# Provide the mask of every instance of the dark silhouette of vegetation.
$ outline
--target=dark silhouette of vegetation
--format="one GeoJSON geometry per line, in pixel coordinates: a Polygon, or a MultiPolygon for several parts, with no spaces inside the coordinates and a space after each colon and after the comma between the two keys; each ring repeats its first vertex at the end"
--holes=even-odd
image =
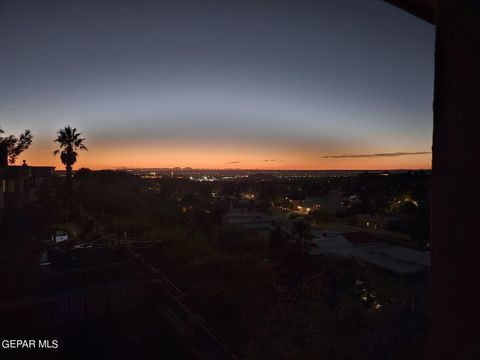
{"type": "Polygon", "coordinates": [[[284,232],[280,227],[277,227],[271,231],[269,235],[269,244],[268,242],[269,247],[279,248],[280,247],[284,246],[288,243],[288,239],[286,234],[284,232]]]}
{"type": "MultiPolygon", "coordinates": [[[[426,239],[424,232],[428,228],[429,205],[428,176],[411,174],[386,176],[368,175],[341,178],[269,179],[254,177],[246,179],[205,182],[192,181],[187,178],[144,178],[122,171],[93,171],[82,167],[72,178],[75,216],[64,216],[70,211],[61,206],[64,184],[62,177],[55,178],[48,192],[42,194],[37,208],[31,209],[29,228],[38,220],[37,230],[64,229],[72,240],[86,242],[112,235],[163,240],[140,251],[148,262],[157,267],[183,291],[182,300],[193,312],[201,314],[207,325],[224,344],[241,358],[254,359],[421,359],[425,352],[427,306],[421,311],[409,312],[406,299],[415,298],[413,305],[417,310],[429,297],[418,290],[429,289],[422,283],[417,286],[403,285],[398,281],[373,269],[368,271],[347,259],[332,259],[323,255],[310,256],[312,241],[310,222],[316,221],[316,227],[338,220],[338,215],[317,210],[299,220],[278,224],[270,234],[260,233],[237,225],[222,223],[222,216],[231,206],[258,209],[266,204],[264,192],[271,182],[277,185],[269,200],[285,203],[286,208],[295,194],[317,196],[342,187],[345,195],[356,194],[364,200],[349,216],[386,207],[389,214],[398,214],[402,223],[411,224],[415,220],[416,240],[426,239]],[[391,207],[393,199],[406,199],[405,193],[418,204],[418,208],[391,207]],[[368,300],[361,300],[356,285],[356,279],[363,281],[365,289],[373,290],[375,296],[368,294],[368,300]],[[240,198],[242,193],[254,193],[256,199],[248,202],[240,198]],[[375,302],[381,303],[381,309],[374,308],[375,302]]],[[[26,222],[24,216],[18,216],[19,228],[26,222]]]]}
{"type": "Polygon", "coordinates": [[[330,225],[334,223],[335,219],[334,215],[328,212],[319,209],[311,212],[308,214],[307,219],[312,220],[316,226],[323,226],[330,225]]]}
{"type": "MultiPolygon", "coordinates": [[[[18,137],[14,135],[10,135],[5,137],[0,136],[0,142],[6,145],[7,147],[8,161],[11,165],[15,164],[17,157],[23,152],[28,149],[32,142],[33,138],[31,131],[27,129],[21,134],[18,137]]],[[[5,133],[0,127],[0,134],[5,133]]]]}
{"type": "Polygon", "coordinates": [[[59,149],[54,151],[54,155],[60,154],[61,162],[66,166],[66,199],[67,203],[71,203],[73,190],[72,183],[72,173],[73,165],[76,163],[78,155],[77,151],[82,150],[88,150],[85,144],[85,138],[81,137],[81,133],[77,132],[77,129],[69,126],[57,131],[57,137],[54,142],[58,143],[59,149]]]}
{"type": "Polygon", "coordinates": [[[305,252],[309,251],[313,245],[312,241],[313,237],[311,233],[311,226],[307,222],[300,220],[293,222],[290,230],[290,234],[300,251],[305,252]]]}
{"type": "MultiPolygon", "coordinates": [[[[277,289],[277,300],[268,313],[264,327],[259,331],[249,346],[246,358],[250,360],[273,359],[297,360],[322,359],[338,360],[361,359],[377,360],[426,359],[428,319],[426,311],[420,312],[397,301],[385,301],[380,308],[376,308],[372,303],[360,301],[359,296],[353,285],[361,270],[353,261],[322,257],[318,268],[290,287],[282,286],[277,289]]],[[[379,298],[387,298],[383,294],[391,285],[400,288],[403,294],[408,287],[390,283],[385,288],[377,287],[379,298]]],[[[421,292],[425,287],[411,290],[414,294],[426,298],[421,292]]]]}

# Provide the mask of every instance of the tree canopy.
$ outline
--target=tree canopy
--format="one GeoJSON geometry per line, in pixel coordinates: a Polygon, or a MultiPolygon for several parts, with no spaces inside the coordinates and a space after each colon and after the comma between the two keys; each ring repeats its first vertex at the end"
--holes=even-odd
{"type": "MultiPolygon", "coordinates": [[[[18,156],[23,152],[28,149],[31,144],[33,140],[33,136],[30,130],[27,129],[21,134],[19,136],[11,135],[4,137],[0,136],[0,143],[5,143],[7,147],[8,160],[11,165],[15,164],[18,156]]],[[[0,134],[4,133],[3,129],[0,128],[0,134]]]]}

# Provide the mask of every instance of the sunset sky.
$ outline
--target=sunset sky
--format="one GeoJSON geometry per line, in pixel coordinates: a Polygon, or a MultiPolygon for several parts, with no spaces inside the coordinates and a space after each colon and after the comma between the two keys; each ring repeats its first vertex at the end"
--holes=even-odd
{"type": "Polygon", "coordinates": [[[38,1],[0,0],[0,125],[8,135],[31,129],[34,135],[33,147],[18,158],[34,165],[62,165],[53,156],[55,132],[62,126],[71,125],[84,133],[89,152],[81,154],[77,168],[158,167],[298,169],[397,169],[431,168],[434,27],[379,0],[277,1],[220,0],[216,1],[154,0],[38,1]]]}

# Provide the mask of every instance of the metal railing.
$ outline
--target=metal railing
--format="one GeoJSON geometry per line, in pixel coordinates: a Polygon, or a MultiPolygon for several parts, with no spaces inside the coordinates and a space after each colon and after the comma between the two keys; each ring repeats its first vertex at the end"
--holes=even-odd
{"type": "Polygon", "coordinates": [[[59,322],[79,321],[89,318],[97,317],[130,308],[148,305],[161,316],[162,320],[171,322],[181,334],[181,338],[185,341],[187,346],[195,357],[201,360],[235,360],[236,358],[208,328],[201,317],[190,310],[182,301],[184,294],[168,279],[161,272],[146,261],[142,256],[127,248],[126,250],[127,258],[136,265],[138,270],[144,272],[143,281],[110,283],[106,288],[100,289],[94,286],[74,289],[71,293],[54,296],[43,296],[29,297],[0,305],[0,316],[16,313],[22,314],[31,312],[59,322]]]}
{"type": "Polygon", "coordinates": [[[146,300],[148,283],[143,281],[98,290],[73,293],[55,297],[54,312],[54,320],[58,322],[66,322],[84,319],[114,312],[130,307],[134,307],[144,304],[146,300]]]}
{"type": "Polygon", "coordinates": [[[186,341],[197,358],[209,360],[235,360],[236,358],[226,347],[208,328],[200,315],[192,313],[190,309],[181,301],[183,294],[176,286],[157,269],[147,262],[141,255],[128,248],[128,254],[133,257],[134,261],[139,264],[152,276],[151,283],[151,294],[153,302],[157,304],[159,309],[163,309],[163,312],[167,311],[175,317],[174,321],[183,325],[183,337],[186,341]]]}

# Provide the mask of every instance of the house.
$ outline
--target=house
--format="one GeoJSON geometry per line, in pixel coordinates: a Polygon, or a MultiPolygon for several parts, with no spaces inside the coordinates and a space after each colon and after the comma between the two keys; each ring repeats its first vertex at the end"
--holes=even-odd
{"type": "Polygon", "coordinates": [[[319,210],[334,214],[337,213],[341,213],[346,211],[346,206],[343,199],[337,191],[332,191],[327,194],[322,196],[316,197],[308,197],[297,205],[296,210],[302,213],[307,214],[312,211],[316,211],[319,210]]]}
{"type": "Polygon", "coordinates": [[[276,220],[269,214],[262,212],[248,209],[244,208],[230,208],[222,217],[222,224],[228,224],[240,226],[250,229],[255,230],[262,233],[267,233],[273,230],[276,224],[276,220]]]}
{"type": "Polygon", "coordinates": [[[327,254],[344,258],[351,258],[360,263],[384,270],[393,274],[405,276],[421,273],[430,268],[430,253],[416,250],[400,246],[386,244],[379,239],[367,233],[357,232],[346,233],[324,232],[319,231],[312,233],[315,237],[313,241],[315,246],[311,250],[310,254],[314,256],[322,254],[327,254]]]}
{"type": "Polygon", "coordinates": [[[4,211],[9,208],[21,208],[28,204],[38,200],[39,189],[47,183],[54,172],[55,167],[29,166],[24,160],[22,165],[18,166],[8,166],[8,153],[5,145],[0,146],[0,210],[4,211]]]}

